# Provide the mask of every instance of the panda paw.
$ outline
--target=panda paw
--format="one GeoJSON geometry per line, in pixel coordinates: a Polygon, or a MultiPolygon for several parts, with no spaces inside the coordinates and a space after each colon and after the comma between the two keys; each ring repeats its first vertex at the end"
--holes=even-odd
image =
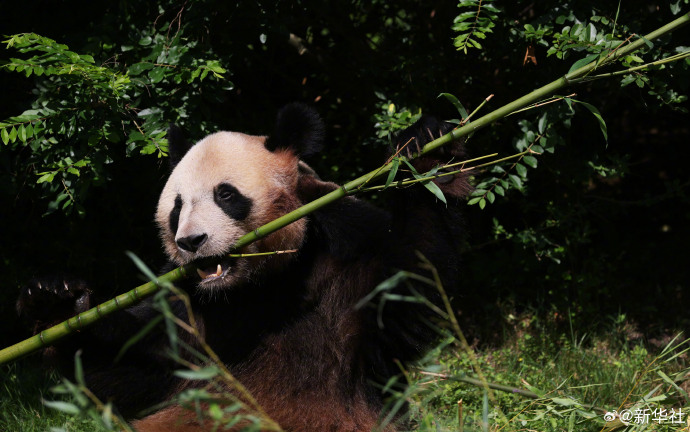
{"type": "MultiPolygon", "coordinates": [[[[452,124],[440,121],[434,117],[428,116],[423,116],[414,124],[397,135],[395,139],[395,153],[409,158],[416,154],[420,153],[424,145],[441,137],[451,131],[455,127],[452,124]]],[[[448,153],[447,148],[445,147],[436,151],[439,155],[448,153]]]]}
{"type": "Polygon", "coordinates": [[[33,279],[21,289],[16,305],[17,312],[21,318],[31,325],[35,333],[67,319],[90,308],[91,298],[91,292],[84,281],[59,277],[33,279]]]}
{"type": "MultiPolygon", "coordinates": [[[[423,116],[414,124],[396,136],[395,145],[395,153],[409,158],[419,153],[426,144],[445,135],[454,129],[454,125],[429,116],[423,116]]],[[[456,168],[438,169],[445,164],[452,161],[458,162],[464,158],[464,150],[462,141],[455,141],[415,159],[411,163],[420,174],[436,169],[441,174],[445,172],[458,170],[456,168]]],[[[465,174],[461,173],[440,175],[434,181],[444,194],[459,198],[468,196],[472,189],[465,174]]]]}

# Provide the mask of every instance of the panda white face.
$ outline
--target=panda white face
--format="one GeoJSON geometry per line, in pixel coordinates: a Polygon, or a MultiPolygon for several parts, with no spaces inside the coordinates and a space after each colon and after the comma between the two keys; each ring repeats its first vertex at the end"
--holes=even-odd
{"type": "MultiPolygon", "coordinates": [[[[168,258],[180,266],[193,262],[199,264],[200,289],[219,289],[230,288],[250,278],[257,277],[260,270],[270,267],[284,265],[289,255],[232,259],[227,257],[236,241],[242,236],[301,205],[295,194],[298,178],[298,158],[291,150],[281,149],[272,152],[265,148],[266,138],[231,132],[220,132],[207,137],[192,147],[176,165],[160,197],[156,218],[168,258]]],[[[236,252],[251,253],[299,248],[305,236],[306,221],[300,220],[236,252]]]]}

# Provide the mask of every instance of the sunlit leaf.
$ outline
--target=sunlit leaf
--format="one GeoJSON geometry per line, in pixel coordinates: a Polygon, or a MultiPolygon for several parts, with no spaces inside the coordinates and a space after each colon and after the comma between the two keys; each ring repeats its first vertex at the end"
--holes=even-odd
{"type": "Polygon", "coordinates": [[[76,415],[80,413],[80,409],[75,404],[67,402],[61,401],[53,401],[43,400],[43,404],[48,407],[71,415],[76,415]]]}

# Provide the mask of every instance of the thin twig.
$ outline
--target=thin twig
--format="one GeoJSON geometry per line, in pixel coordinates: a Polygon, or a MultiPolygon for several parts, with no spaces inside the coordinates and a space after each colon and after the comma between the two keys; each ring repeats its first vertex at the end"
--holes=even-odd
{"type": "Polygon", "coordinates": [[[469,121],[473,116],[475,114],[487,103],[494,97],[494,94],[490,94],[490,95],[486,97],[482,103],[471,113],[464,119],[461,121],[459,125],[462,126],[469,122],[469,121]]]}

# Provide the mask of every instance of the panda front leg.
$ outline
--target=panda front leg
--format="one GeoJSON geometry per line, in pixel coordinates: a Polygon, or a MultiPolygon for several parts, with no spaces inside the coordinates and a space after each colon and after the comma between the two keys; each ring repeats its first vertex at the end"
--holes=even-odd
{"type": "MultiPolygon", "coordinates": [[[[28,326],[32,333],[36,334],[90,308],[92,301],[92,292],[84,281],[77,279],[72,279],[58,276],[31,279],[21,290],[16,303],[16,310],[21,320],[28,326]]],[[[59,350],[55,347],[49,347],[43,350],[44,357],[52,364],[59,364],[63,363],[60,358],[63,350],[59,350]]]]}
{"type": "MultiPolygon", "coordinates": [[[[118,358],[121,347],[158,314],[148,300],[126,310],[116,312],[92,325],[76,332],[54,346],[45,347],[42,352],[44,362],[70,379],[74,379],[74,356],[79,351],[82,358],[83,372],[87,387],[103,402],[113,401],[122,414],[129,417],[150,406],[166,399],[178,381],[172,375],[175,365],[164,353],[168,340],[163,330],[155,329],[128,349],[126,353],[118,358]]],[[[96,305],[92,291],[84,281],[60,277],[45,277],[31,280],[20,292],[16,305],[19,316],[29,327],[34,335],[96,305]]]]}

